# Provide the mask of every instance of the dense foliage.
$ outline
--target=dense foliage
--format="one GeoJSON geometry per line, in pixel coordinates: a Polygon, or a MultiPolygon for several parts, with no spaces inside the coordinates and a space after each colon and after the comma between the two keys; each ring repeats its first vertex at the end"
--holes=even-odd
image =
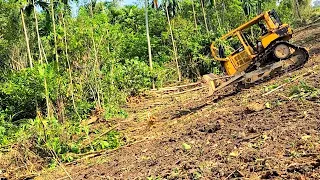
{"type": "Polygon", "coordinates": [[[164,1],[159,5],[153,1],[148,8],[148,17],[152,55],[153,69],[149,67],[148,45],[146,35],[145,12],[141,5],[119,6],[117,2],[105,2],[90,1],[79,7],[78,13],[72,17],[72,12],[68,1],[26,1],[0,0],[0,145],[6,145],[29,139],[36,143],[39,152],[48,152],[47,156],[54,156],[53,152],[65,160],[72,160],[65,153],[82,153],[93,150],[109,148],[115,148],[121,145],[120,134],[115,131],[110,131],[96,142],[91,142],[89,146],[86,142],[90,129],[82,122],[89,118],[96,117],[106,119],[117,116],[127,116],[121,107],[125,103],[127,95],[135,95],[145,89],[151,88],[154,82],[157,88],[175,82],[180,79],[194,81],[206,73],[212,72],[220,73],[219,64],[211,59],[209,45],[214,39],[236,27],[265,10],[274,8],[278,11],[283,21],[296,26],[308,23],[320,16],[318,9],[312,8],[310,0],[228,0],[198,1],[188,0],[180,1],[174,0],[164,1]]]}

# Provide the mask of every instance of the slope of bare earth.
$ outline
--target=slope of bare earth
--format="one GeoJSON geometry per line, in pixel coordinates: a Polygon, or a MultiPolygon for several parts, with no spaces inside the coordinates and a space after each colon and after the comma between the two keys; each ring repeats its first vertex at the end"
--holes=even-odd
{"type": "Polygon", "coordinates": [[[293,39],[294,43],[308,48],[310,55],[310,59],[304,68],[271,80],[256,86],[231,95],[217,98],[205,98],[205,91],[201,90],[173,96],[155,97],[145,96],[133,99],[128,104],[129,117],[121,122],[119,120],[117,128],[124,136],[127,144],[119,149],[101,154],[97,157],[91,157],[69,165],[64,165],[64,170],[58,169],[44,171],[38,179],[50,179],[69,178],[66,172],[74,179],[144,179],[148,178],[173,179],[230,179],[234,178],[267,179],[320,179],[320,102],[319,98],[320,88],[320,33],[320,23],[298,30],[293,39]],[[269,94],[263,95],[271,90],[269,94]]]}

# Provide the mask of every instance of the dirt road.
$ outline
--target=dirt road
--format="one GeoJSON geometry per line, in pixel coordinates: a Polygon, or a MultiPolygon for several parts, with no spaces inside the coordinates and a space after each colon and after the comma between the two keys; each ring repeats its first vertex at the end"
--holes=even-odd
{"type": "MultiPolygon", "coordinates": [[[[73,179],[157,179],[230,179],[234,178],[267,179],[320,179],[320,81],[320,28],[320,24],[299,30],[293,38],[294,43],[308,48],[311,58],[304,68],[235,94],[218,99],[203,99],[205,91],[201,90],[171,97],[163,97],[151,98],[146,96],[133,99],[128,105],[129,117],[121,122],[118,129],[124,136],[124,141],[130,144],[117,150],[70,165],[64,167],[73,179]],[[305,73],[305,77],[293,78],[305,73]],[[281,88],[273,90],[284,84],[281,88]],[[267,95],[263,94],[274,91],[267,95]]],[[[68,178],[64,170],[45,171],[38,179],[49,179],[68,178]]]]}

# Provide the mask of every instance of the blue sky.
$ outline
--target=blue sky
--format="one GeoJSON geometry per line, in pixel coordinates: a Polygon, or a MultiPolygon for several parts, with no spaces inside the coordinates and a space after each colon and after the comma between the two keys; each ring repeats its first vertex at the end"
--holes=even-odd
{"type": "MultiPolygon", "coordinates": [[[[136,3],[140,1],[140,2],[144,0],[120,0],[122,5],[128,5],[136,3]]],[[[312,0],[312,5],[313,3],[314,2],[317,0],[312,0]]],[[[100,0],[103,1],[105,0],[100,0]]]]}
{"type": "Polygon", "coordinates": [[[124,0],[123,3],[124,5],[133,4],[133,3],[138,1],[135,0],[124,0]]]}
{"type": "MultiPolygon", "coordinates": [[[[89,2],[89,0],[79,0],[79,4],[78,5],[75,3],[71,3],[71,4],[73,11],[73,15],[77,14],[77,10],[78,10],[77,6],[83,5],[85,2],[89,2]]],[[[117,0],[121,2],[120,4],[123,5],[128,5],[137,3],[141,3],[145,1],[143,0],[117,0]]],[[[111,0],[97,0],[100,1],[113,1],[111,0]]],[[[316,1],[317,0],[312,0],[312,3],[316,1]]]]}
{"type": "MultiPolygon", "coordinates": [[[[138,1],[136,0],[123,0],[123,4],[126,5],[133,4],[138,1]]],[[[312,0],[312,5],[313,3],[314,2],[317,0],[312,0]]]]}

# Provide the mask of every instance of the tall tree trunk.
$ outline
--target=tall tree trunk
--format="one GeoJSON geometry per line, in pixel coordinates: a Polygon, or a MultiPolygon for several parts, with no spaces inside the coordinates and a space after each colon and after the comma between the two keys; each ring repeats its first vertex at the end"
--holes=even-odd
{"type": "Polygon", "coordinates": [[[209,33],[209,31],[207,21],[206,14],[204,6],[204,0],[200,0],[201,5],[202,9],[203,15],[205,26],[207,33],[209,33]]]}
{"type": "Polygon", "coordinates": [[[257,15],[260,15],[262,12],[262,0],[258,0],[257,5],[257,15]]]}
{"type": "Polygon", "coordinates": [[[62,14],[62,18],[64,30],[64,36],[65,50],[65,54],[68,66],[69,76],[71,91],[72,102],[74,110],[77,115],[79,119],[80,122],[81,120],[81,118],[78,112],[75,101],[74,94],[74,90],[72,74],[72,70],[69,59],[68,54],[68,50],[67,37],[67,33],[66,26],[64,18],[64,14],[62,14]]]}
{"type": "Polygon", "coordinates": [[[41,41],[39,33],[39,29],[37,16],[35,3],[34,0],[32,0],[33,4],[34,16],[35,20],[36,30],[38,45],[39,55],[40,57],[40,61],[43,62],[43,58],[41,48],[41,41]]]}
{"type": "MultiPolygon", "coordinates": [[[[113,56],[112,54],[111,56],[110,49],[110,40],[108,41],[107,50],[107,54],[112,57],[111,64],[110,74],[111,78],[111,84],[113,87],[114,83],[114,66],[116,61],[114,57],[113,56]]],[[[110,38],[109,29],[107,29],[106,34],[107,32],[107,37],[110,38]]]]}
{"type": "Polygon", "coordinates": [[[22,22],[24,32],[27,49],[27,51],[29,62],[30,67],[33,68],[33,63],[32,59],[31,54],[29,43],[29,39],[26,26],[25,24],[24,15],[22,8],[20,10],[22,22]]]}
{"type": "Polygon", "coordinates": [[[300,9],[299,1],[297,0],[293,0],[294,2],[293,1],[296,12],[296,16],[297,14],[300,21],[301,20],[301,16],[300,9]]]}
{"type": "Polygon", "coordinates": [[[214,0],[214,7],[217,20],[218,24],[218,26],[221,30],[221,20],[220,20],[218,11],[217,7],[216,0],[214,0]]]}
{"type": "MultiPolygon", "coordinates": [[[[43,65],[43,56],[46,56],[43,50],[43,53],[42,50],[42,45],[39,33],[38,19],[37,17],[36,8],[34,0],[31,2],[33,2],[33,6],[35,22],[36,26],[36,31],[38,43],[39,54],[40,58],[40,64],[43,65]]],[[[49,94],[48,90],[46,77],[44,73],[44,83],[45,91],[46,101],[47,113],[47,117],[50,118],[50,105],[49,94]]],[[[44,66],[43,66],[40,68],[44,68],[44,66]]]]}
{"type": "Polygon", "coordinates": [[[153,8],[157,9],[158,7],[158,0],[153,0],[153,5],[154,7],[153,8]]]}
{"type": "MultiPolygon", "coordinates": [[[[99,93],[101,92],[100,85],[100,81],[101,81],[99,73],[100,69],[98,68],[100,68],[98,60],[98,53],[94,37],[94,30],[92,26],[91,28],[91,35],[93,47],[95,59],[94,68],[94,75],[96,79],[95,83],[96,83],[95,85],[97,97],[97,105],[99,109],[103,106],[101,106],[101,101],[102,97],[99,95],[103,95],[99,93]]],[[[91,0],[90,1],[90,12],[92,20],[93,18],[93,9],[92,5],[93,5],[91,0]]]]}
{"type": "Polygon", "coordinates": [[[171,36],[171,37],[173,48],[174,55],[175,59],[176,65],[178,75],[178,79],[180,83],[182,79],[182,78],[180,69],[177,55],[177,48],[175,44],[175,40],[174,40],[172,28],[170,20],[167,6],[165,4],[167,18],[170,32],[171,36]]]}
{"type": "Polygon", "coordinates": [[[196,14],[194,6],[194,0],[192,0],[192,5],[193,15],[195,27],[196,31],[198,29],[197,26],[196,14]]]}
{"type": "MultiPolygon", "coordinates": [[[[145,0],[145,16],[146,32],[148,46],[148,50],[149,60],[150,71],[153,72],[153,65],[152,58],[151,47],[150,38],[149,31],[148,16],[148,0],[145,0]]],[[[153,77],[152,80],[152,88],[155,89],[155,83],[153,77]]]]}
{"type": "Polygon", "coordinates": [[[223,1],[222,3],[223,9],[221,22],[223,27],[225,27],[227,30],[228,33],[230,31],[230,27],[229,22],[227,25],[225,22],[225,13],[227,12],[225,3],[223,1]]]}
{"type": "Polygon", "coordinates": [[[57,44],[56,29],[55,22],[55,18],[54,5],[53,0],[50,0],[51,12],[51,17],[53,29],[54,37],[54,48],[55,58],[57,65],[58,70],[59,68],[59,64],[58,66],[59,61],[58,59],[57,44]]]}

